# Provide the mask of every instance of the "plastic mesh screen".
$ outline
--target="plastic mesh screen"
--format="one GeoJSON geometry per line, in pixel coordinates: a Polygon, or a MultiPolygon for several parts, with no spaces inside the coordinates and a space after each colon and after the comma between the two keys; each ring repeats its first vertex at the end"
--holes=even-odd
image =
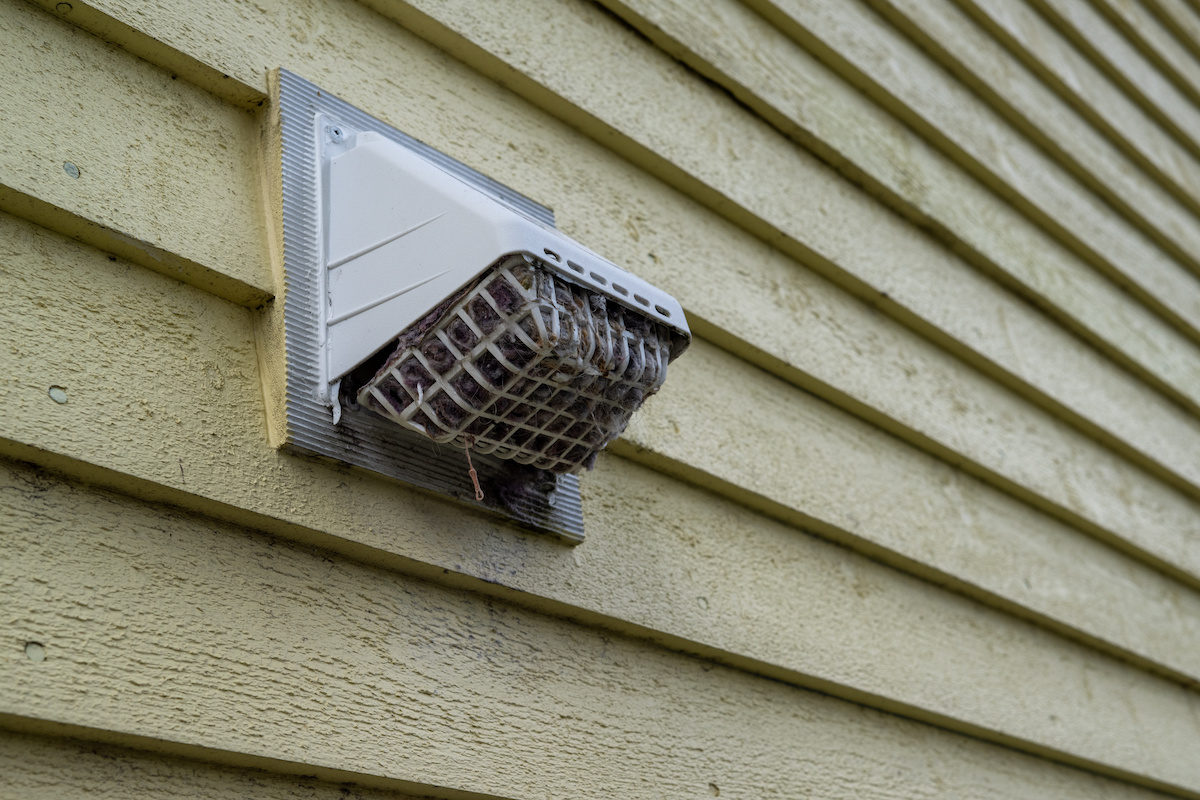
{"type": "Polygon", "coordinates": [[[357,392],[358,403],[438,442],[470,443],[476,450],[560,473],[591,467],[598,452],[623,431],[632,414],[664,382],[670,350],[670,335],[664,327],[637,312],[566,281],[537,259],[522,254],[505,256],[462,293],[404,333],[382,367],[357,392]]]}

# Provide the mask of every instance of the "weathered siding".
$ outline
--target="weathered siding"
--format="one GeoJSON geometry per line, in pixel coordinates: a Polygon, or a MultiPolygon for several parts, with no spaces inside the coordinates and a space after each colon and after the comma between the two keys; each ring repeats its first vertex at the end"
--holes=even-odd
{"type": "Polygon", "coordinates": [[[188,0],[0,1],[0,231],[5,419],[0,435],[0,776],[0,795],[465,797],[672,796],[1070,798],[1200,797],[1200,126],[1200,10],[1186,0],[865,0],[637,0],[192,2],[188,0]],[[587,540],[575,549],[369,474],[277,451],[281,357],[277,132],[270,71],[283,66],[553,209],[563,231],[678,296],[698,337],[665,386],[583,483],[587,540]],[[45,661],[27,658],[25,643],[43,643],[45,661]]]}

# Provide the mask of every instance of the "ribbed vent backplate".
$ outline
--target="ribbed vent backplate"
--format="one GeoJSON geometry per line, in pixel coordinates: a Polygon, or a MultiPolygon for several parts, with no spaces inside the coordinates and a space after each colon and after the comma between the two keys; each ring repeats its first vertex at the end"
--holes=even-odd
{"type": "MultiPolygon", "coordinates": [[[[456,447],[440,445],[364,411],[344,409],[338,425],[334,426],[331,410],[319,398],[321,376],[319,312],[324,294],[320,200],[321,141],[326,134],[321,120],[327,118],[360,131],[376,131],[415,152],[510,207],[551,227],[554,219],[549,210],[360,111],[286,70],[280,70],[285,284],[284,303],[287,357],[287,450],[326,457],[380,473],[418,487],[455,498],[476,507],[465,453],[456,447]]],[[[554,476],[477,453],[473,458],[485,496],[482,506],[495,513],[575,543],[584,537],[578,477],[571,475],[554,476]]]]}

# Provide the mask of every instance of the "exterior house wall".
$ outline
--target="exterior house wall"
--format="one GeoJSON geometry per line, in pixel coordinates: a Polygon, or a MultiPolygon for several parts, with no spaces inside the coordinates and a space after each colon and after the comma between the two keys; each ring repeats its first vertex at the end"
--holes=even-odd
{"type": "Polygon", "coordinates": [[[688,0],[526,0],[313,0],[197,3],[186,0],[0,1],[0,269],[3,275],[4,426],[0,430],[0,796],[539,797],[601,796],[1092,798],[1200,797],[1200,59],[1200,8],[1191,0],[688,0]],[[282,452],[282,293],[276,68],[285,68],[554,210],[562,231],[680,298],[696,338],[665,384],[582,482],[587,539],[576,547],[367,472],[282,452]]]}

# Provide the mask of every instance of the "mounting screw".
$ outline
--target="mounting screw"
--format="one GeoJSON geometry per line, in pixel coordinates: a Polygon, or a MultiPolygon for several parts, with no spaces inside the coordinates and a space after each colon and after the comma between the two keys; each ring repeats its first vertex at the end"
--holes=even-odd
{"type": "Polygon", "coordinates": [[[80,171],[78,167],[71,162],[68,161],[63,163],[64,172],[69,176],[76,179],[80,177],[80,171]]]}
{"type": "Polygon", "coordinates": [[[56,11],[63,14],[70,12],[72,9],[71,3],[61,2],[56,5],[56,11]]]}
{"type": "Polygon", "coordinates": [[[344,141],[346,137],[344,130],[339,126],[334,125],[330,129],[330,137],[333,142],[340,143],[344,141]]]}

